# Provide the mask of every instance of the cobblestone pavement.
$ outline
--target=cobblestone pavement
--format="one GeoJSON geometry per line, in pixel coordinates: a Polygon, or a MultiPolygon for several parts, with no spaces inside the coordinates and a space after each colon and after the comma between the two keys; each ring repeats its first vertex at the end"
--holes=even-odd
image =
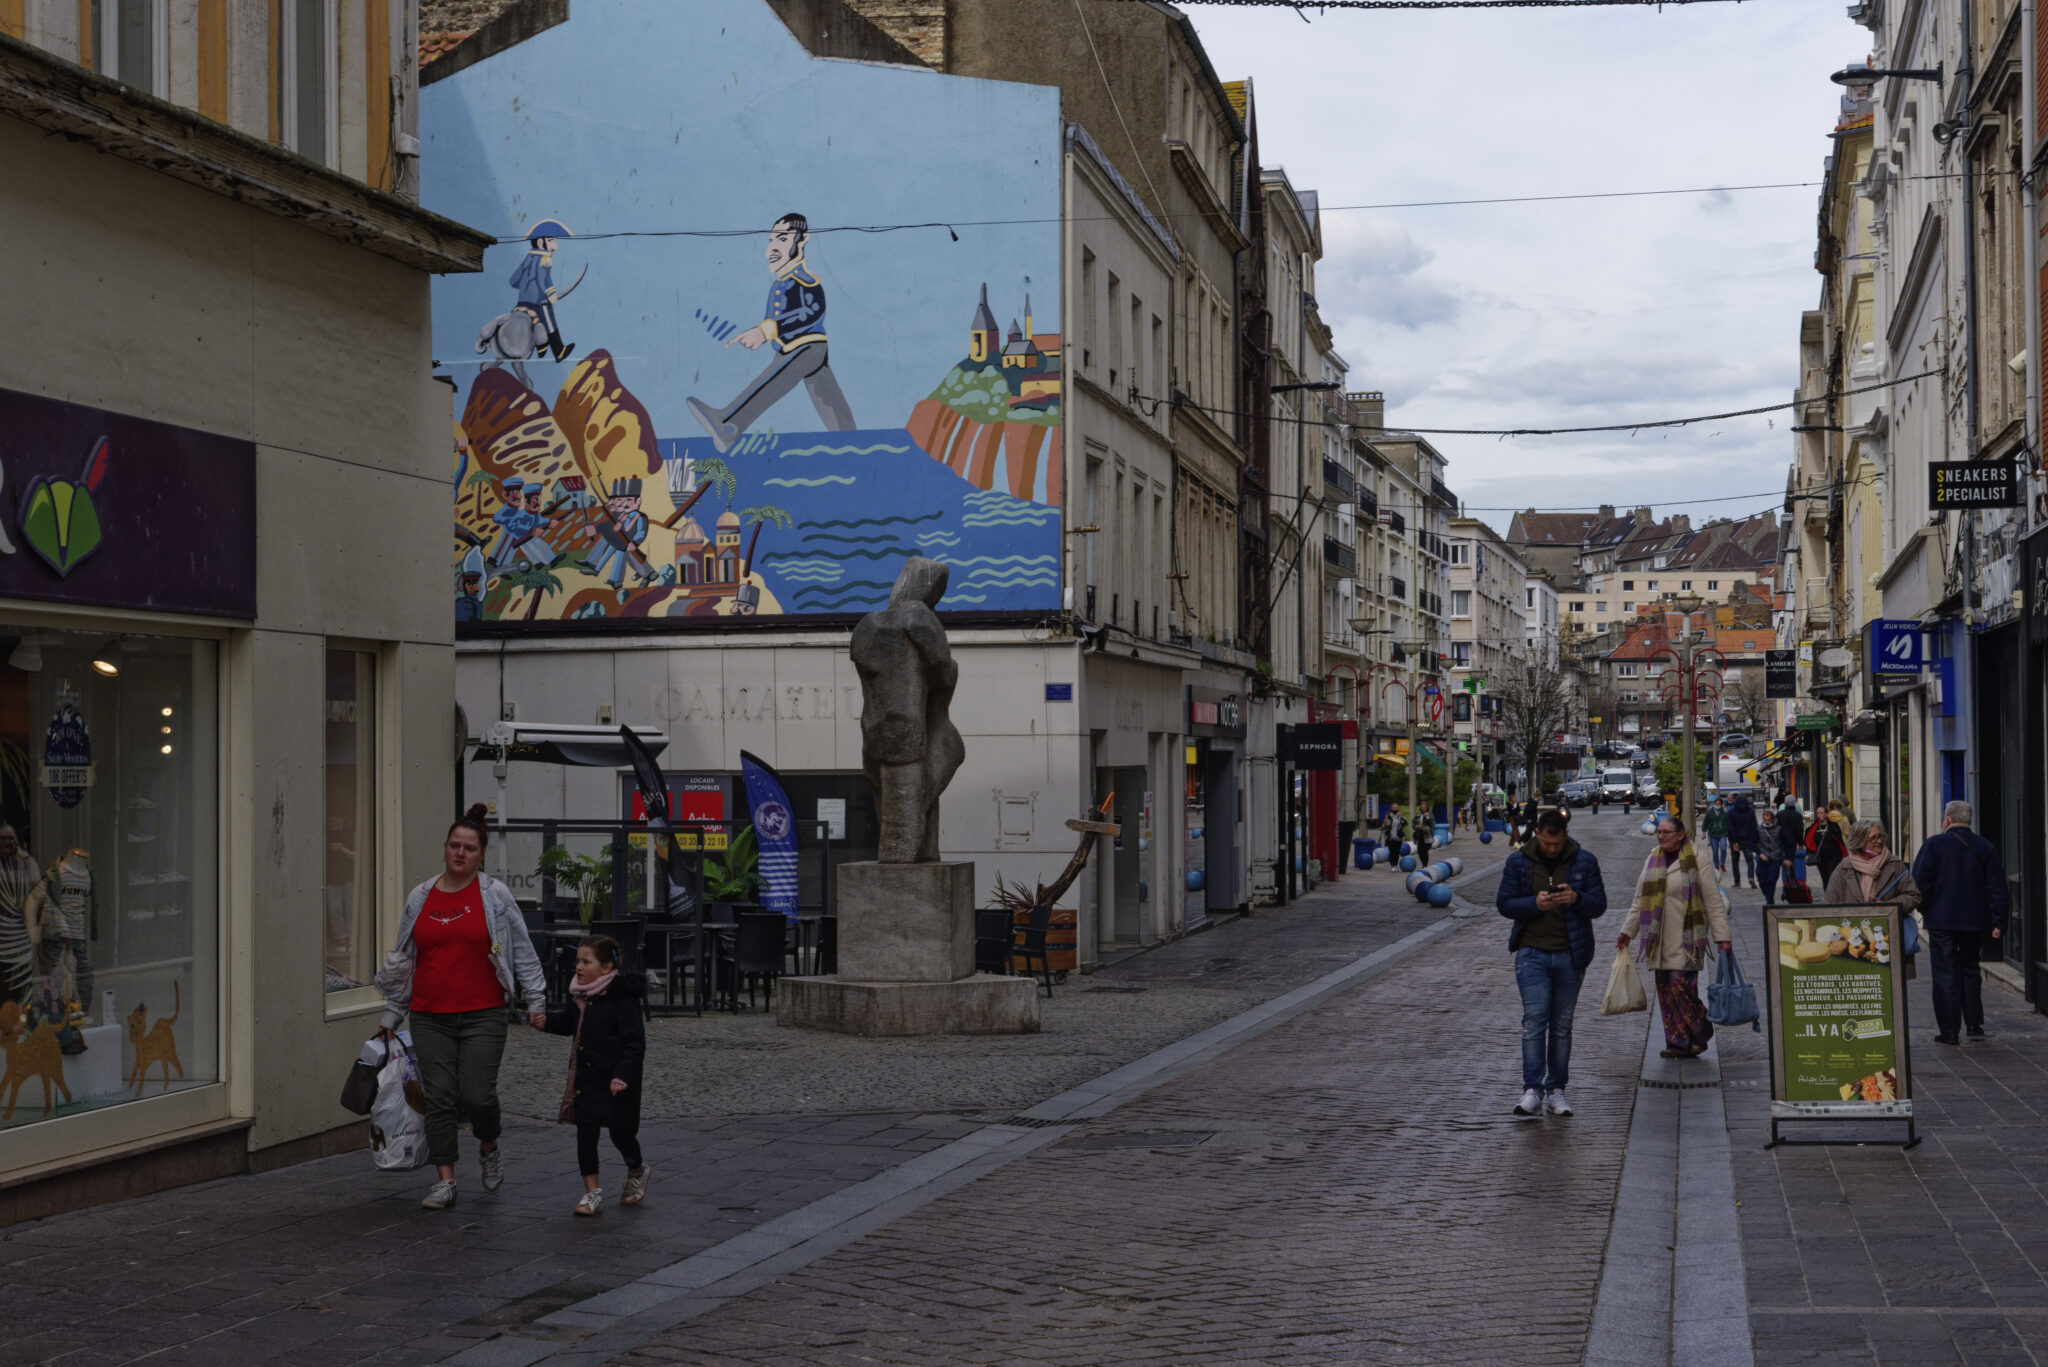
{"type": "MultiPolygon", "coordinates": [[[[0,1279],[7,1283],[9,1313],[0,1319],[0,1364],[271,1364],[428,1363],[720,1243],[1229,1016],[1441,918],[1401,892],[1395,879],[1358,876],[1326,887],[1294,906],[1210,930],[1059,989],[1040,1037],[928,1041],[860,1041],[809,1032],[779,1032],[766,1015],[657,1022],[645,1146],[658,1171],[648,1206],[581,1222],[566,1214],[579,1188],[569,1130],[516,1117],[551,1114],[559,1086],[560,1042],[523,1036],[508,1075],[507,1183],[501,1194],[483,1195],[465,1138],[461,1204],[442,1216],[418,1210],[425,1174],[376,1175],[359,1154],[209,1184],[0,1230],[0,1279]]],[[[616,1154],[605,1153],[607,1182],[619,1181],[616,1154]]]]}
{"type": "MultiPolygon", "coordinates": [[[[1770,1064],[1764,1038],[1746,1030],[1724,1032],[1719,1039],[1758,1367],[1786,1364],[2048,1364],[2048,1102],[2048,1021],[1988,977],[1984,991],[1989,1041],[1955,1047],[1937,1046],[1925,963],[1909,990],[1914,1096],[1922,1144],[1910,1151],[1876,1145],[1762,1149],[1769,1137],[1770,1064]]],[[[1762,965],[1761,897],[1747,889],[1735,894],[1742,963],[1762,965]]]]}
{"type": "MultiPolygon", "coordinates": [[[[1506,1113],[1518,1089],[1518,1002],[1497,917],[1482,915],[1412,958],[961,1190],[775,1282],[662,1334],[620,1361],[639,1367],[660,1363],[1256,1362],[1578,1363],[1584,1348],[1638,1081],[1646,1017],[1598,1017],[1596,989],[1578,1013],[1570,1119],[1520,1123],[1506,1113]]],[[[1620,838],[1619,815],[1590,823],[1611,885],[1631,886],[1641,843],[1620,838]]],[[[1489,902],[1490,873],[1471,891],[1489,902]]],[[[1167,960],[1135,971],[1171,974],[1167,960]]]]}
{"type": "MultiPolygon", "coordinates": [[[[780,1029],[767,1011],[656,1019],[650,1026],[646,1118],[918,1110],[1008,1114],[1228,1018],[1445,915],[1406,896],[1390,871],[1355,871],[1292,905],[1192,935],[1087,976],[1075,975],[1042,1005],[1042,1032],[999,1040],[965,1037],[865,1040],[823,1031],[780,1029]]],[[[507,1051],[501,1091],[510,1111],[551,1120],[560,1091],[565,1041],[516,1030],[507,1051]]],[[[1467,835],[1454,848],[1474,871],[1505,855],[1503,841],[1484,847],[1467,835]]]]}

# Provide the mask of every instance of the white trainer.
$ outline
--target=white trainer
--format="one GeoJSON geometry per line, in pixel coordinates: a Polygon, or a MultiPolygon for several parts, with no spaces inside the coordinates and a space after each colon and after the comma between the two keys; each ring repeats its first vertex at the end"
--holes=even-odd
{"type": "Polygon", "coordinates": [[[1544,1109],[1543,1095],[1537,1088],[1527,1088],[1523,1093],[1513,1112],[1516,1117],[1526,1119],[1540,1118],[1544,1109]]]}
{"type": "Polygon", "coordinates": [[[572,1213],[580,1217],[590,1217],[599,1215],[603,1208],[603,1194],[601,1189],[587,1189],[582,1195],[572,1213]]]}
{"type": "Polygon", "coordinates": [[[1559,1088],[1546,1092],[1543,1100],[1545,1112],[1550,1115],[1564,1117],[1571,1116],[1573,1112],[1563,1090],[1559,1088]]]}
{"type": "Polygon", "coordinates": [[[500,1189],[504,1180],[502,1149],[495,1148],[489,1151],[480,1152],[482,1188],[488,1193],[494,1193],[500,1189]]]}
{"type": "Polygon", "coordinates": [[[428,1210],[440,1210],[455,1206],[457,1198],[457,1185],[453,1179],[444,1179],[436,1182],[422,1202],[422,1208],[428,1210]]]}

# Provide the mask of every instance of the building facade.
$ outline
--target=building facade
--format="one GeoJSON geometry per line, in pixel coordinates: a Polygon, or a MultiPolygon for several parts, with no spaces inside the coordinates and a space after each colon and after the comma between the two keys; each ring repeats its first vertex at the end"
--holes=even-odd
{"type": "Polygon", "coordinates": [[[0,200],[14,246],[36,264],[16,278],[14,308],[38,321],[37,342],[0,360],[0,424],[11,436],[4,474],[22,494],[19,517],[0,533],[0,749],[0,1046],[23,1065],[58,1042],[0,1128],[0,1222],[185,1181],[272,1166],[365,1143],[366,1127],[335,1105],[336,1082],[375,1027],[382,1000],[369,983],[410,885],[435,873],[452,805],[454,635],[439,537],[445,514],[448,391],[431,379],[430,277],[477,270],[489,238],[414,205],[416,78],[411,4],[29,3],[0,10],[0,200]]]}

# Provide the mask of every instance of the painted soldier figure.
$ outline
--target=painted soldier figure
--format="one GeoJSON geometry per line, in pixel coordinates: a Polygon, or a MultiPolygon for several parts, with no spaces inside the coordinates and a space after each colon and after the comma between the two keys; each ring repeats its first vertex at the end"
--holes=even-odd
{"type": "Polygon", "coordinates": [[[640,510],[642,486],[638,477],[614,480],[606,506],[608,521],[600,520],[596,525],[601,544],[590,564],[591,574],[607,581],[613,589],[623,592],[623,580],[629,565],[643,584],[657,577],[638,550],[649,529],[648,519],[640,510]]]}
{"type": "Polygon", "coordinates": [[[458,576],[458,591],[455,603],[455,619],[458,623],[479,621],[483,619],[482,594],[486,571],[484,560],[479,548],[472,546],[464,557],[458,576]]]}
{"type": "Polygon", "coordinates": [[[546,333],[547,345],[556,361],[564,360],[574,351],[574,344],[563,344],[554,310],[558,297],[551,271],[554,252],[560,239],[574,236],[559,220],[545,219],[532,226],[527,237],[529,250],[510,278],[510,286],[517,291],[517,307],[526,310],[539,320],[546,333]]]}
{"type": "Polygon", "coordinates": [[[492,518],[503,529],[490,557],[491,568],[501,571],[519,557],[536,566],[551,565],[558,557],[551,544],[537,533],[549,521],[541,506],[545,486],[540,480],[528,481],[516,476],[504,480],[504,506],[492,518]]]}
{"type": "Polygon", "coordinates": [[[801,380],[826,431],[847,431],[856,427],[849,405],[830,368],[828,344],[823,323],[826,305],[824,287],[808,269],[803,253],[810,233],[805,215],[792,213],[779,218],[770,230],[766,256],[774,277],[762,322],[727,342],[752,350],[771,343],[778,352],[761,374],[724,408],[714,409],[692,396],[686,405],[710,435],[718,452],[724,455],[743,433],[801,380]]]}

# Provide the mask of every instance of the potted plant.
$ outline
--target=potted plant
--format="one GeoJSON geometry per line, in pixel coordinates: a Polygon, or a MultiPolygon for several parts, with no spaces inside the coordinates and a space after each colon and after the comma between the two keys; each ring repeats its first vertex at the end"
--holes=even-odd
{"type": "Polygon", "coordinates": [[[763,880],[758,870],[758,853],[751,826],[732,838],[723,856],[707,856],[702,863],[706,903],[727,906],[736,915],[741,909],[752,909],[763,880]]]}
{"type": "Polygon", "coordinates": [[[538,864],[537,875],[552,878],[574,890],[578,906],[578,919],[585,924],[592,922],[600,902],[609,905],[612,874],[612,848],[609,844],[596,857],[576,855],[558,844],[547,849],[538,864]]]}

